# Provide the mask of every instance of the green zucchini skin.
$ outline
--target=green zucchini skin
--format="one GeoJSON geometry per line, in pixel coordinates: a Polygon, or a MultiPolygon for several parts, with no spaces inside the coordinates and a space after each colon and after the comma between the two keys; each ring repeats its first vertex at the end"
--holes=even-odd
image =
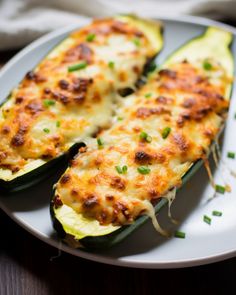
{"type": "MultiPolygon", "coordinates": [[[[94,250],[105,249],[112,247],[123,241],[127,237],[132,234],[135,230],[142,226],[149,218],[148,216],[140,216],[134,223],[130,225],[126,225],[111,233],[103,236],[99,236],[95,237],[89,236],[79,240],[79,244],[88,249],[94,250]]],[[[64,230],[62,225],[57,219],[55,215],[54,209],[54,205],[53,196],[50,206],[50,212],[54,228],[57,231],[58,235],[61,239],[65,239],[68,234],[64,230]]],[[[185,174],[182,178],[182,185],[177,191],[197,172],[204,162],[201,158],[195,162],[185,174]]],[[[168,64],[168,61],[175,57],[175,54],[182,51],[187,46],[191,43],[201,39],[201,38],[206,36],[206,32],[204,34],[191,40],[182,46],[169,56],[164,63],[160,68],[162,68],[168,64]]],[[[158,213],[168,202],[168,200],[164,198],[161,198],[155,207],[155,212],[158,213]]],[[[232,83],[228,88],[227,96],[230,98],[232,91],[232,83]]],[[[230,58],[233,64],[233,57],[229,49],[228,53],[230,58]]],[[[223,129],[223,125],[217,136],[218,137],[223,129]]],[[[205,155],[208,157],[210,155],[211,149],[209,149],[209,154],[205,155]]],[[[229,46],[227,47],[230,48],[231,41],[229,45],[229,46]]],[[[215,141],[211,143],[214,145],[215,141]]]]}
{"type": "Polygon", "coordinates": [[[57,171],[59,167],[63,167],[62,166],[66,168],[70,159],[71,159],[75,156],[77,152],[80,147],[84,146],[84,144],[82,143],[76,143],[70,148],[68,152],[61,155],[56,158],[53,159],[33,170],[14,179],[10,181],[5,181],[1,179],[0,180],[0,192],[7,193],[12,193],[25,189],[34,185],[40,182],[45,179],[50,175],[57,171]]]}

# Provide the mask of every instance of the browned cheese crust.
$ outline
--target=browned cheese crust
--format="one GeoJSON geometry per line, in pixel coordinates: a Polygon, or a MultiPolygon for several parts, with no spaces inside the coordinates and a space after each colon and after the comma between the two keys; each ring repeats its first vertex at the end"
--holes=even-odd
{"type": "Polygon", "coordinates": [[[1,107],[0,122],[0,171],[6,171],[13,175],[34,160],[39,160],[47,161],[60,155],[66,151],[76,142],[82,141],[93,134],[100,127],[109,124],[112,111],[112,106],[117,96],[117,90],[127,87],[132,87],[142,71],[147,60],[155,54],[155,50],[142,32],[130,24],[113,19],[105,19],[96,21],[82,29],[73,33],[67,38],[40,63],[35,70],[28,72],[21,83],[12,93],[9,100],[1,107]],[[76,65],[81,65],[80,69],[74,70],[70,68],[76,65]],[[134,40],[138,39],[141,45],[140,50],[134,40]]]}
{"type": "MultiPolygon", "coordinates": [[[[137,217],[150,211],[150,206],[171,189],[180,186],[182,177],[194,162],[205,158],[212,141],[216,136],[224,122],[228,107],[228,101],[224,99],[226,77],[223,71],[217,79],[209,76],[199,64],[193,65],[185,61],[161,70],[151,78],[147,84],[135,94],[125,99],[123,105],[119,110],[111,128],[102,132],[98,135],[100,145],[95,140],[89,142],[87,148],[82,148],[79,153],[58,183],[56,192],[57,198],[77,212],[98,220],[102,226],[108,224],[121,225],[132,223],[137,217]]],[[[222,70],[221,65],[216,65],[218,72],[222,70]]]]}

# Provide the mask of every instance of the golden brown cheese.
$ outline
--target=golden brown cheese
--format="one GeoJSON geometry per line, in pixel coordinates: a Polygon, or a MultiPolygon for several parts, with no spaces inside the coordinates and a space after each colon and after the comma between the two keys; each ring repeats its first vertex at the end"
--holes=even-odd
{"type": "Polygon", "coordinates": [[[97,139],[87,141],[87,148],[82,148],[57,185],[56,193],[57,199],[77,212],[97,220],[103,225],[109,224],[122,225],[131,223],[139,216],[143,214],[150,214],[150,204],[156,203],[157,199],[164,195],[170,190],[181,186],[181,178],[195,161],[205,158],[212,142],[222,125],[228,106],[228,101],[224,99],[226,75],[220,65],[209,75],[202,67],[202,61],[193,65],[185,61],[161,70],[158,74],[153,75],[147,84],[135,94],[124,99],[123,105],[117,111],[117,115],[111,128],[100,133],[97,139]]]}
{"type": "Polygon", "coordinates": [[[36,166],[60,155],[69,149],[74,143],[83,141],[94,133],[100,127],[104,127],[110,123],[114,103],[117,98],[117,91],[124,88],[133,87],[147,60],[152,57],[156,52],[146,36],[134,26],[124,22],[113,19],[105,19],[96,21],[77,32],[73,33],[67,38],[42,61],[35,70],[28,72],[22,82],[13,92],[9,100],[1,107],[0,118],[0,169],[2,178],[8,180],[20,175],[34,160],[36,166]],[[78,66],[77,70],[73,70],[73,66],[78,66]]]}

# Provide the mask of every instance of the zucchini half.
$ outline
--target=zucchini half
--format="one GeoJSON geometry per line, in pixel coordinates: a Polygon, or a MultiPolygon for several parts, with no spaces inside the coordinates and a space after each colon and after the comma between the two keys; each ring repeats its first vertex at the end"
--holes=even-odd
{"type": "MultiPolygon", "coordinates": [[[[61,238],[68,244],[73,247],[84,247],[92,249],[104,249],[115,245],[123,240],[135,230],[147,221],[149,217],[145,215],[138,218],[132,224],[119,227],[111,225],[105,226],[101,226],[97,220],[86,218],[81,214],[76,213],[72,208],[62,203],[55,191],[52,199],[50,209],[53,225],[59,236],[61,238]]],[[[171,65],[186,60],[190,63],[195,62],[198,60],[208,60],[210,56],[215,60],[220,62],[224,69],[228,77],[233,77],[234,67],[234,61],[229,47],[232,41],[232,34],[222,29],[213,27],[208,27],[204,34],[188,42],[170,56],[167,59],[161,67],[161,69],[167,68],[171,65]]],[[[182,181],[181,186],[185,184],[196,172],[200,168],[204,161],[201,158],[190,164],[188,169],[189,170],[182,175],[182,181]]],[[[230,98],[233,82],[232,78],[226,81],[225,93],[224,98],[229,101],[230,98]]],[[[164,196],[160,198],[155,207],[156,214],[168,201],[164,196]]],[[[155,79],[156,72],[151,75],[150,80],[155,79]]],[[[209,155],[211,149],[209,147],[207,156],[209,155]]],[[[145,88],[148,89],[148,81],[145,88]]],[[[222,130],[222,125],[219,129],[222,130]]],[[[217,135],[218,138],[220,132],[217,135]]]]}
{"type": "Polygon", "coordinates": [[[35,69],[27,74],[16,89],[15,88],[0,108],[0,188],[9,191],[16,191],[28,187],[46,177],[60,165],[67,162],[76,152],[80,143],[93,136],[100,128],[110,124],[113,111],[120,98],[118,94],[124,89],[133,88],[143,72],[147,63],[154,58],[163,46],[161,23],[127,15],[106,19],[96,20],[89,25],[70,35],[51,51],[35,69]]]}

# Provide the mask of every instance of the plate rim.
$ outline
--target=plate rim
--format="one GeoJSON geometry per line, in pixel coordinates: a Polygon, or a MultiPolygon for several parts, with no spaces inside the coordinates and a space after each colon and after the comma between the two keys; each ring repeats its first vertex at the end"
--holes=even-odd
{"type": "MultiPolygon", "coordinates": [[[[223,251],[221,253],[183,260],[174,260],[166,262],[147,262],[138,260],[134,261],[127,260],[120,258],[106,257],[99,254],[93,253],[71,248],[60,241],[48,236],[35,228],[26,222],[17,217],[14,212],[8,209],[0,200],[0,208],[15,222],[22,228],[40,240],[58,249],[77,257],[90,260],[96,262],[117,266],[137,268],[156,269],[160,269],[179,268],[202,265],[220,261],[236,256],[236,246],[234,249],[223,251]]],[[[29,52],[41,45],[48,42],[52,39],[64,34],[68,34],[73,31],[81,27],[81,24],[73,24],[57,29],[39,38],[28,45],[21,50],[2,67],[0,71],[0,78],[18,61],[29,52]]],[[[165,22],[168,21],[206,26],[215,26],[223,28],[227,30],[236,36],[236,28],[230,25],[203,17],[187,15],[169,16],[156,14],[155,19],[165,22]]],[[[92,18],[88,18],[88,22],[86,19],[83,25],[89,22],[92,18]]]]}

